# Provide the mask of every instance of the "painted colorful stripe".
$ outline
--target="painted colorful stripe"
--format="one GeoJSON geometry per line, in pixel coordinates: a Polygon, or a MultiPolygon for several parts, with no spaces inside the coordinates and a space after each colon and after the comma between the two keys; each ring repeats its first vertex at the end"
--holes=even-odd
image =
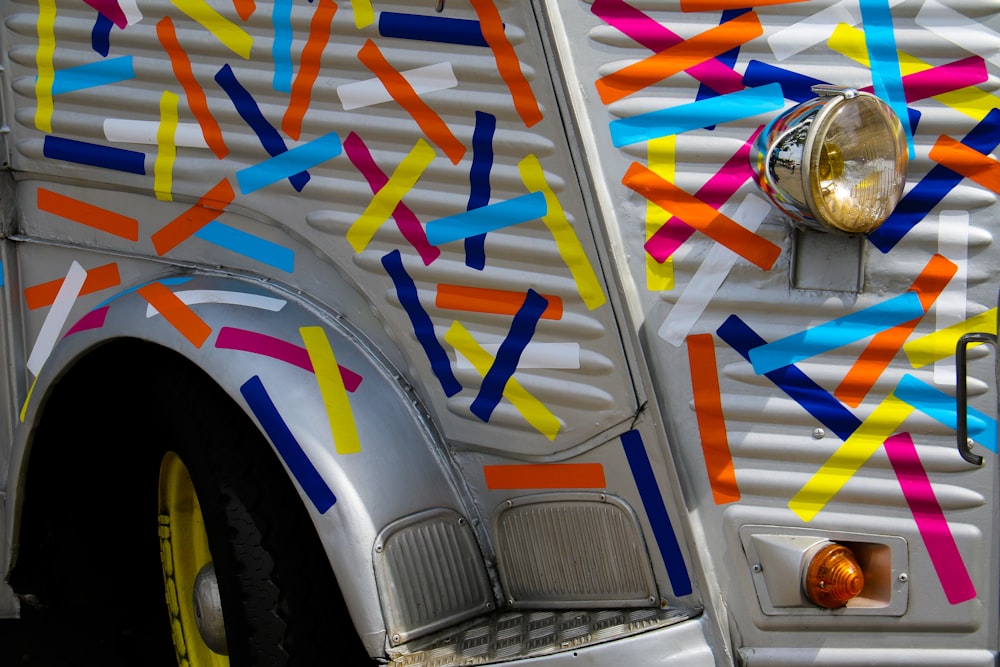
{"type": "Polygon", "coordinates": [[[410,115],[425,134],[456,165],[460,162],[466,151],[465,146],[458,140],[438,114],[431,109],[421,98],[402,74],[391,65],[373,41],[368,39],[358,54],[359,60],[380,80],[394,100],[410,115]]]}
{"type": "Polygon", "coordinates": [[[958,341],[961,336],[968,333],[979,332],[997,333],[997,326],[998,308],[993,308],[963,321],[910,341],[905,344],[903,348],[913,368],[920,368],[941,359],[955,355],[958,341]]]}
{"type": "Polygon", "coordinates": [[[124,12],[116,0],[85,0],[86,4],[93,8],[103,16],[110,20],[120,29],[124,29],[128,24],[128,20],[124,12]]]}
{"type": "Polygon", "coordinates": [[[323,327],[312,326],[299,329],[313,368],[327,413],[337,454],[348,454],[361,452],[361,446],[353,413],[335,355],[323,327]]]}
{"type": "MultiPolygon", "coordinates": [[[[493,142],[496,126],[496,116],[478,110],[475,115],[475,123],[473,135],[473,158],[470,170],[470,193],[466,210],[478,209],[489,205],[491,194],[490,176],[494,159],[493,142]]],[[[466,265],[479,271],[485,268],[486,260],[485,247],[486,233],[465,238],[466,265]]]]}
{"type": "Polygon", "coordinates": [[[681,10],[685,12],[715,11],[722,10],[742,9],[750,5],[755,6],[766,6],[792,4],[799,2],[804,2],[807,0],[690,0],[680,0],[681,10]]]}
{"type": "Polygon", "coordinates": [[[542,120],[543,115],[529,83],[523,71],[513,46],[507,38],[502,19],[492,0],[469,0],[479,20],[484,38],[492,51],[500,74],[511,94],[516,110],[526,127],[531,127],[542,120]]]}
{"type": "MultiPolygon", "coordinates": [[[[442,283],[438,285],[435,304],[438,308],[512,316],[516,314],[524,302],[524,293],[510,290],[503,290],[442,283]]],[[[541,319],[559,320],[563,314],[562,298],[548,294],[543,294],[548,305],[540,315],[541,319]]]]}
{"type": "Polygon", "coordinates": [[[738,501],[741,496],[737,482],[722,405],[714,338],[711,334],[699,334],[687,337],[688,356],[691,373],[694,406],[706,468],[715,503],[722,504],[738,501]]]}
{"type": "Polygon", "coordinates": [[[1000,163],[993,159],[945,135],[941,135],[931,149],[929,155],[931,159],[982,186],[996,193],[1000,193],[1000,163]]]}
{"type": "MultiPolygon", "coordinates": [[[[441,254],[441,250],[428,242],[424,228],[417,216],[400,200],[391,214],[404,238],[410,243],[419,254],[425,265],[429,265],[441,254]]],[[[378,167],[363,140],[352,131],[343,142],[344,151],[351,163],[360,171],[373,193],[377,193],[389,183],[389,177],[378,167]]]]}
{"type": "Polygon", "coordinates": [[[146,174],[144,162],[146,157],[144,153],[112,147],[47,134],[44,139],[43,148],[43,155],[48,158],[66,161],[82,165],[102,168],[134,174],[142,175],[146,174]]]}
{"type": "MultiPolygon", "coordinates": [[[[343,149],[339,137],[334,131],[286,151],[278,153],[269,159],[238,171],[236,176],[241,192],[247,194],[263,188],[286,178],[294,184],[299,183],[303,185],[308,179],[308,170],[340,155],[343,149]]],[[[294,185],[298,191],[301,187],[294,185]]]]}
{"type": "Polygon", "coordinates": [[[410,319],[415,334],[430,362],[432,371],[438,379],[446,396],[452,396],[461,391],[462,386],[455,377],[447,354],[437,338],[432,321],[420,302],[416,286],[404,267],[401,254],[397,249],[382,257],[382,264],[394,284],[399,301],[410,319]]]}
{"type": "Polygon", "coordinates": [[[633,430],[621,435],[621,441],[646,514],[652,528],[657,545],[666,566],[668,577],[674,594],[678,596],[690,595],[693,591],[692,584],[677,537],[667,510],[643,441],[639,431],[633,430]]]}
{"type": "MultiPolygon", "coordinates": [[[[174,296],[184,305],[189,306],[204,304],[214,304],[244,307],[273,312],[280,312],[287,304],[286,300],[269,296],[240,291],[227,290],[184,289],[172,292],[174,296]]],[[[156,308],[151,305],[147,307],[146,318],[155,317],[158,313],[156,308]]]]}
{"type": "MultiPolygon", "coordinates": [[[[676,134],[671,136],[652,140],[647,143],[647,161],[649,168],[661,178],[673,182],[676,175],[676,134]]],[[[659,262],[648,249],[645,256],[647,289],[654,292],[671,290],[675,287],[673,264],[673,259],[669,255],[659,262]]],[[[673,216],[654,202],[646,199],[645,228],[646,244],[649,244],[658,231],[667,227],[675,227],[671,223],[673,216]]],[[[694,229],[685,225],[689,229],[694,229]]]]}
{"type": "Polygon", "coordinates": [[[702,201],[679,188],[640,163],[632,163],[623,178],[622,183],[642,196],[654,202],[722,245],[764,270],[769,270],[782,252],[780,247],[748,230],[702,201]]]}
{"type": "Polygon", "coordinates": [[[261,237],[213,220],[193,234],[193,236],[248,258],[268,265],[291,274],[294,270],[295,253],[291,249],[261,237]]]}
{"type": "Polygon", "coordinates": [[[910,159],[914,159],[915,153],[912,128],[902,81],[902,76],[891,12],[888,0],[859,0],[860,7],[873,83],[877,96],[888,103],[900,119],[907,138],[910,159]]]}
{"type": "Polygon", "coordinates": [[[547,180],[540,162],[534,154],[530,154],[517,163],[522,180],[529,191],[542,193],[545,197],[547,212],[543,215],[542,220],[555,240],[561,257],[573,276],[580,297],[589,310],[593,310],[603,305],[606,299],[601,283],[584,249],[557,196],[547,180]]]}
{"type": "Polygon", "coordinates": [[[40,187],[37,192],[37,205],[39,209],[92,228],[135,242],[139,240],[139,224],[137,220],[65,195],[40,187]]]}
{"type": "Polygon", "coordinates": [[[293,4],[292,0],[273,0],[272,7],[272,15],[273,37],[271,47],[271,57],[273,64],[272,86],[277,92],[291,93],[293,73],[292,54],[293,29],[292,24],[292,12],[293,4]]]}
{"type": "Polygon", "coordinates": [[[37,377],[56,344],[84,285],[87,277],[87,272],[78,262],[73,261],[39,330],[26,363],[27,370],[33,375],[37,377]]]}
{"type": "MultiPolygon", "coordinates": [[[[551,441],[555,438],[561,427],[561,422],[547,407],[525,389],[513,376],[504,387],[503,395],[528,423],[551,441]]],[[[445,341],[453,347],[460,355],[465,357],[476,371],[482,376],[486,375],[495,362],[495,358],[478,343],[461,323],[454,321],[445,335],[445,341]]]]}
{"type": "Polygon", "coordinates": [[[162,256],[186,240],[220,215],[225,207],[236,197],[229,180],[223,179],[206,193],[196,204],[157,231],[152,234],[151,239],[157,254],[162,256]]]}
{"type": "Polygon", "coordinates": [[[55,72],[51,92],[53,96],[105,85],[111,85],[135,78],[132,56],[122,56],[62,69],[55,72]]]}
{"type": "Polygon", "coordinates": [[[64,337],[74,334],[102,328],[104,326],[110,306],[95,309],[85,315],[67,331],[64,337]]]}
{"type": "Polygon", "coordinates": [[[909,433],[902,433],[887,438],[884,443],[885,450],[898,480],[905,499],[911,511],[928,554],[949,603],[953,605],[976,598],[976,590],[945,516],[909,433]]]}
{"type": "Polygon", "coordinates": [[[154,162],[154,183],[153,188],[157,199],[163,201],[172,201],[173,178],[173,167],[176,160],[177,150],[175,139],[178,122],[178,110],[179,98],[176,94],[165,90],[160,97],[160,126],[157,133],[157,155],[154,162]]]}
{"type": "MultiPolygon", "coordinates": [[[[90,294],[117,286],[121,281],[119,270],[117,263],[110,263],[87,270],[84,281],[79,291],[78,296],[90,294]]],[[[24,290],[25,304],[29,310],[33,310],[54,304],[63,285],[65,278],[61,278],[29,287],[24,290]]]]}
{"type": "MultiPolygon", "coordinates": [[[[457,87],[458,83],[451,63],[447,61],[398,72],[418,96],[457,87]]],[[[336,90],[344,110],[353,110],[393,101],[394,97],[380,79],[374,78],[341,85],[336,90]]]]}
{"type": "Polygon", "coordinates": [[[489,490],[564,489],[602,489],[606,487],[604,468],[601,463],[549,463],[547,464],[526,464],[486,465],[483,469],[486,485],[489,490]]]}
{"type": "Polygon", "coordinates": [[[301,128],[304,117],[310,105],[313,87],[318,77],[323,51],[330,38],[332,22],[339,6],[332,0],[318,0],[310,23],[309,34],[301,53],[299,69],[291,86],[291,95],[288,106],[282,120],[282,129],[292,140],[298,140],[301,134],[301,128]]]}
{"type": "Polygon", "coordinates": [[[147,302],[183,336],[194,346],[200,348],[211,334],[211,327],[200,318],[197,314],[166,286],[159,282],[155,282],[142,286],[136,290],[147,302]]]}
{"type": "MultiPolygon", "coordinates": [[[[894,393],[902,401],[953,430],[957,429],[957,405],[954,397],[927,383],[909,374],[905,374],[900,380],[894,393]]],[[[997,420],[969,406],[967,413],[968,434],[993,453],[998,452],[997,429],[997,420]]]]}
{"type": "Polygon", "coordinates": [[[428,241],[433,245],[437,246],[541,218],[547,213],[546,196],[540,192],[533,192],[510,200],[499,202],[428,222],[426,228],[428,241]]]}
{"type": "Polygon", "coordinates": [[[55,42],[55,33],[54,29],[57,11],[55,0],[38,0],[38,17],[36,23],[36,31],[38,39],[38,45],[35,56],[35,64],[37,72],[34,88],[36,100],[35,125],[38,130],[48,133],[52,133],[52,118],[54,110],[53,91],[55,76],[54,62],[55,42]]]}
{"type": "Polygon", "coordinates": [[[320,514],[326,513],[336,502],[336,497],[306,454],[279,413],[259,376],[254,376],[240,387],[241,393],[266,434],[306,495],[320,514]]]}
{"type": "Polygon", "coordinates": [[[238,15],[243,21],[247,21],[253,14],[256,10],[256,4],[255,0],[233,0],[233,5],[238,15]]]}
{"type": "Polygon", "coordinates": [[[238,25],[228,20],[203,0],[172,0],[173,4],[190,18],[197,22],[223,44],[235,53],[245,59],[249,59],[254,40],[251,35],[238,25]]]}
{"type": "Polygon", "coordinates": [[[375,18],[373,9],[372,0],[350,0],[353,14],[355,27],[360,29],[372,24],[375,18]]]}
{"type": "MultiPolygon", "coordinates": [[[[215,342],[215,348],[241,351],[268,357],[290,364],[311,373],[315,371],[306,348],[273,336],[254,331],[232,327],[221,327],[215,342]]],[[[339,370],[345,389],[349,392],[355,392],[363,380],[361,375],[339,364],[339,370]]]]}
{"type": "Polygon", "coordinates": [[[378,17],[378,28],[380,36],[467,46],[488,47],[480,23],[472,20],[444,17],[382,11],[378,17]]]}
{"type": "Polygon", "coordinates": [[[103,57],[107,57],[110,52],[110,36],[111,30],[114,26],[113,22],[102,14],[98,14],[91,32],[91,46],[94,51],[103,57]]]}

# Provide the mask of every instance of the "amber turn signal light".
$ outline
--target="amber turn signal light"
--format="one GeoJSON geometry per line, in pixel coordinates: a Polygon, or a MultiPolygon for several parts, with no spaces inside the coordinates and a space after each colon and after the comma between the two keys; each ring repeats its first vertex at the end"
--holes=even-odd
{"type": "Polygon", "coordinates": [[[822,607],[833,609],[845,606],[849,600],[859,595],[864,587],[865,576],[854,554],[848,547],[839,544],[831,543],[819,549],[812,557],[806,570],[803,583],[806,595],[812,602],[822,607]]]}

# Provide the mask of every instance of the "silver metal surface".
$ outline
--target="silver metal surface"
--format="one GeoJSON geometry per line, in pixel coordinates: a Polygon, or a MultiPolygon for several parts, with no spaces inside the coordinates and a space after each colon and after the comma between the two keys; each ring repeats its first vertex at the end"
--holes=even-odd
{"type": "Polygon", "coordinates": [[[203,640],[210,650],[221,655],[228,655],[228,649],[222,604],[218,583],[213,563],[207,563],[198,573],[195,580],[193,590],[193,606],[197,628],[203,640]]]}

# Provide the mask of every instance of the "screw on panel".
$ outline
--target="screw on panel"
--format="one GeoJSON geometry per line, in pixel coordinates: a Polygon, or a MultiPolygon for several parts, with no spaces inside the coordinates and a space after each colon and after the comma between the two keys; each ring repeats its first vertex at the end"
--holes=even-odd
{"type": "Polygon", "coordinates": [[[813,439],[819,440],[825,438],[825,430],[821,428],[815,428],[812,433],[813,439]]]}
{"type": "Polygon", "coordinates": [[[466,523],[465,519],[463,517],[459,517],[458,522],[457,522],[459,526],[464,526],[466,523]]]}
{"type": "Polygon", "coordinates": [[[898,581],[901,583],[906,583],[908,580],[908,574],[906,573],[900,573],[898,576],[898,581]]]}
{"type": "Polygon", "coordinates": [[[376,544],[375,547],[375,552],[378,553],[382,553],[383,549],[383,545],[381,544],[376,544]]]}
{"type": "Polygon", "coordinates": [[[401,636],[398,634],[393,634],[392,637],[392,642],[396,644],[398,644],[401,640],[401,636]]]}
{"type": "Polygon", "coordinates": [[[752,566],[752,571],[755,573],[761,573],[763,569],[761,564],[757,563],[752,566]]]}

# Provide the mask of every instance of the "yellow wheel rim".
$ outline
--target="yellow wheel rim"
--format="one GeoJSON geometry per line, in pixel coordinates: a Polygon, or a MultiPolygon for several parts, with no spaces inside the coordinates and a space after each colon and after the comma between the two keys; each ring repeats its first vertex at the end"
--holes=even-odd
{"type": "Polygon", "coordinates": [[[159,482],[159,530],[161,557],[167,603],[171,621],[172,635],[179,667],[228,667],[230,659],[211,650],[204,641],[198,628],[193,601],[196,578],[203,567],[212,562],[207,535],[198,499],[187,469],[176,453],[168,452],[161,462],[159,482]]]}

